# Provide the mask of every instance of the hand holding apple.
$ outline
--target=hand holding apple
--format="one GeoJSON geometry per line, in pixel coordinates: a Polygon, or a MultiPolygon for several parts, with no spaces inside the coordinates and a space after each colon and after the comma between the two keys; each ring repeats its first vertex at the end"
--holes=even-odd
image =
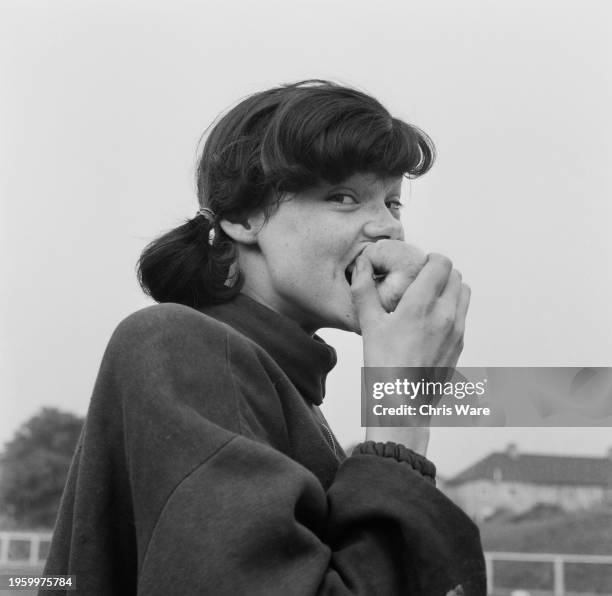
{"type": "Polygon", "coordinates": [[[393,312],[407,288],[415,279],[427,260],[425,253],[417,247],[398,240],[383,239],[376,242],[365,248],[362,254],[366,256],[372,264],[375,272],[376,285],[383,308],[388,312],[393,312]]]}

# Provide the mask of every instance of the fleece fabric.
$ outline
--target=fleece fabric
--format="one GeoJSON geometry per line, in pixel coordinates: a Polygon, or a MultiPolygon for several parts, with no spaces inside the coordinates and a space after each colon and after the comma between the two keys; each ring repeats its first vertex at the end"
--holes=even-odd
{"type": "MultiPolygon", "coordinates": [[[[466,596],[486,595],[483,553],[476,525],[434,486],[435,467],[429,461],[400,445],[364,443],[347,458],[318,408],[325,394],[325,378],[336,362],[336,352],[319,337],[306,334],[297,324],[242,294],[231,302],[198,310],[173,303],[147,307],[127,317],[115,330],[104,354],[85,423],[69,473],[44,574],[76,574],[77,590],[66,594],[163,596],[180,595],[404,595],[443,596],[452,590],[466,596]]],[[[359,395],[333,397],[351,399],[358,408],[359,395]]]]}

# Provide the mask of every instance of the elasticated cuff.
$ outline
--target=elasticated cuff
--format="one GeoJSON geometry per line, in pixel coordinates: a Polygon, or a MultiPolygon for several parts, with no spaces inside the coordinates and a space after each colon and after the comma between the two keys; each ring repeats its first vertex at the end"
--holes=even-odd
{"type": "Polygon", "coordinates": [[[435,465],[425,457],[415,452],[401,444],[390,442],[383,443],[371,441],[367,441],[357,445],[353,451],[353,455],[359,454],[370,455],[393,458],[399,462],[407,463],[416,471],[423,475],[435,485],[436,469],[435,465]]]}

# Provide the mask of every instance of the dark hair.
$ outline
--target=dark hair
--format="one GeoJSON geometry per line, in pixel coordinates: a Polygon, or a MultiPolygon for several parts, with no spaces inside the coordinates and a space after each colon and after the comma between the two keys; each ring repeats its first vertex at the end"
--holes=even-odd
{"type": "MultiPolygon", "coordinates": [[[[321,182],[336,183],[358,172],[372,173],[382,177],[405,176],[415,178],[427,172],[433,164],[435,152],[432,140],[421,130],[394,117],[374,98],[358,90],[323,80],[308,80],[271,89],[251,95],[232,108],[216,122],[208,134],[197,169],[197,192],[200,206],[212,209],[218,219],[240,221],[256,210],[269,208],[286,192],[298,192],[321,182]]],[[[219,226],[201,214],[152,242],[144,249],[137,266],[140,284],[144,291],[158,302],[175,302],[195,307],[230,300],[241,290],[244,280],[236,265],[236,247],[219,226]],[[215,242],[208,243],[211,226],[215,231],[215,242]]]]}

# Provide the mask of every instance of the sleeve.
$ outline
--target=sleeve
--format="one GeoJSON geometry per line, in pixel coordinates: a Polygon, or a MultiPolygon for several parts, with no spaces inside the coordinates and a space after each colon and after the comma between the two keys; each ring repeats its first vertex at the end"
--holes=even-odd
{"type": "Polygon", "coordinates": [[[182,594],[206,593],[264,595],[339,595],[360,594],[444,596],[453,589],[466,596],[486,595],[484,565],[478,531],[470,520],[409,463],[374,453],[356,453],[343,462],[327,495],[313,475],[274,449],[236,436],[208,461],[186,478],[167,502],[152,534],[140,573],[139,594],[155,596],[174,593],[178,585],[182,594]]]}
{"type": "Polygon", "coordinates": [[[444,595],[461,585],[465,596],[486,595],[483,558],[478,529],[465,514],[434,487],[432,469],[403,447],[365,443],[340,465],[333,483],[327,491],[310,471],[265,442],[247,438],[242,431],[226,357],[226,331],[219,325],[203,325],[200,313],[177,305],[156,305],[129,317],[119,326],[107,348],[96,383],[86,423],[61,506],[46,573],[76,574],[84,594],[131,594],[161,596],[170,594],[261,595],[444,595]]]}

